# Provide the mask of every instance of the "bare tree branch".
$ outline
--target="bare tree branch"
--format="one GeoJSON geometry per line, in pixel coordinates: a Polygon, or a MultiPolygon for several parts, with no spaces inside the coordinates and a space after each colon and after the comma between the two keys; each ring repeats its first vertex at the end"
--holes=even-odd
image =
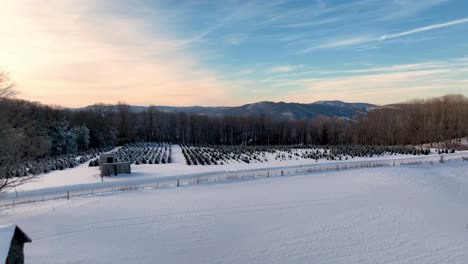
{"type": "MultiPolygon", "coordinates": [[[[10,112],[2,108],[2,110],[0,113],[0,141],[2,141],[2,146],[0,146],[0,194],[8,189],[13,188],[26,182],[30,180],[34,176],[28,177],[16,178],[12,178],[8,177],[5,173],[5,168],[13,162],[14,158],[12,153],[14,153],[16,148],[14,145],[15,141],[15,137],[18,136],[15,130],[10,126],[9,122],[10,112]]],[[[0,100],[3,99],[14,97],[17,93],[14,82],[11,81],[9,74],[3,71],[0,71],[0,100]]]]}
{"type": "Polygon", "coordinates": [[[14,96],[18,93],[16,89],[15,88],[15,83],[10,80],[10,78],[9,74],[3,71],[0,71],[0,99],[3,98],[9,98],[14,96]]]}
{"type": "Polygon", "coordinates": [[[30,175],[30,176],[17,177],[11,178],[4,178],[0,179],[0,195],[8,191],[8,189],[11,189],[21,185],[27,182],[29,182],[38,177],[34,175],[30,175]]]}

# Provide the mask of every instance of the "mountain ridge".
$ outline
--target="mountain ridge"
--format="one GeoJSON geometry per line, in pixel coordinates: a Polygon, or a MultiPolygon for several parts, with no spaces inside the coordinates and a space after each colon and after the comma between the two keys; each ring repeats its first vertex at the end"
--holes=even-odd
{"type": "MultiPolygon", "coordinates": [[[[335,117],[347,119],[353,119],[359,115],[367,112],[378,106],[376,105],[362,102],[354,103],[345,102],[336,100],[330,101],[319,101],[311,103],[304,103],[263,101],[237,106],[216,106],[212,107],[198,106],[188,106],[184,107],[172,106],[153,106],[158,110],[163,112],[176,113],[184,112],[206,116],[230,116],[253,117],[264,117],[279,120],[304,120],[316,118],[320,116],[335,117]]],[[[144,106],[130,105],[131,111],[138,112],[145,111],[150,106],[144,106]]],[[[71,110],[82,110],[91,109],[100,105],[96,104],[80,108],[75,108],[71,110]]]]}

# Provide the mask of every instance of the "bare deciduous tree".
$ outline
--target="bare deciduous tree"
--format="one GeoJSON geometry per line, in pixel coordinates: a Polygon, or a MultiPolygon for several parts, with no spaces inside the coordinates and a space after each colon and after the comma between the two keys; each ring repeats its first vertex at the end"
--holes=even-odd
{"type": "Polygon", "coordinates": [[[11,81],[8,73],[3,71],[0,71],[0,99],[3,98],[8,98],[12,97],[17,94],[17,90],[15,88],[15,83],[11,81]]]}
{"type": "MultiPolygon", "coordinates": [[[[24,183],[25,182],[31,180],[31,177],[26,177],[16,178],[5,174],[5,168],[14,163],[17,156],[19,140],[17,140],[21,135],[16,134],[16,129],[9,124],[9,111],[0,107],[0,183],[0,193],[10,188],[13,188],[24,183]]],[[[3,71],[0,71],[0,100],[10,98],[17,94],[17,90],[15,88],[15,84],[9,79],[9,74],[3,71]]]]}

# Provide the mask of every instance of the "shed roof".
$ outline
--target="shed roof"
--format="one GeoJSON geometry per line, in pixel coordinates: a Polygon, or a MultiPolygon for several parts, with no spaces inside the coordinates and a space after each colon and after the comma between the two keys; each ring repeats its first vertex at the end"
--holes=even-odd
{"type": "Polygon", "coordinates": [[[99,155],[101,156],[99,157],[115,157],[118,155],[115,153],[104,153],[99,155]]]}
{"type": "Polygon", "coordinates": [[[12,240],[14,238],[15,234],[21,238],[24,242],[31,242],[31,240],[18,226],[11,224],[10,225],[6,225],[0,226],[0,263],[5,263],[8,256],[9,251],[12,240]]]}

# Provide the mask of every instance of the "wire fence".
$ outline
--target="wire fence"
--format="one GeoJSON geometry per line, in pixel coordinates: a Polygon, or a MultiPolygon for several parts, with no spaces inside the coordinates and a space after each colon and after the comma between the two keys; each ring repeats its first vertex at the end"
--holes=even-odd
{"type": "Polygon", "coordinates": [[[172,176],[157,178],[151,177],[137,178],[129,180],[101,182],[97,183],[51,188],[39,190],[16,192],[11,192],[2,196],[0,200],[0,207],[9,207],[21,204],[63,199],[70,199],[74,197],[85,197],[100,196],[120,192],[145,189],[162,189],[206,183],[213,183],[257,179],[262,178],[291,176],[298,175],[320,173],[332,171],[346,170],[364,168],[372,168],[394,166],[406,166],[427,164],[432,165],[455,159],[468,159],[459,155],[452,155],[442,158],[439,156],[421,156],[413,158],[397,159],[354,161],[322,163],[314,163],[302,165],[283,167],[254,169],[246,170],[238,170],[218,172],[208,172],[196,174],[172,176]]]}

